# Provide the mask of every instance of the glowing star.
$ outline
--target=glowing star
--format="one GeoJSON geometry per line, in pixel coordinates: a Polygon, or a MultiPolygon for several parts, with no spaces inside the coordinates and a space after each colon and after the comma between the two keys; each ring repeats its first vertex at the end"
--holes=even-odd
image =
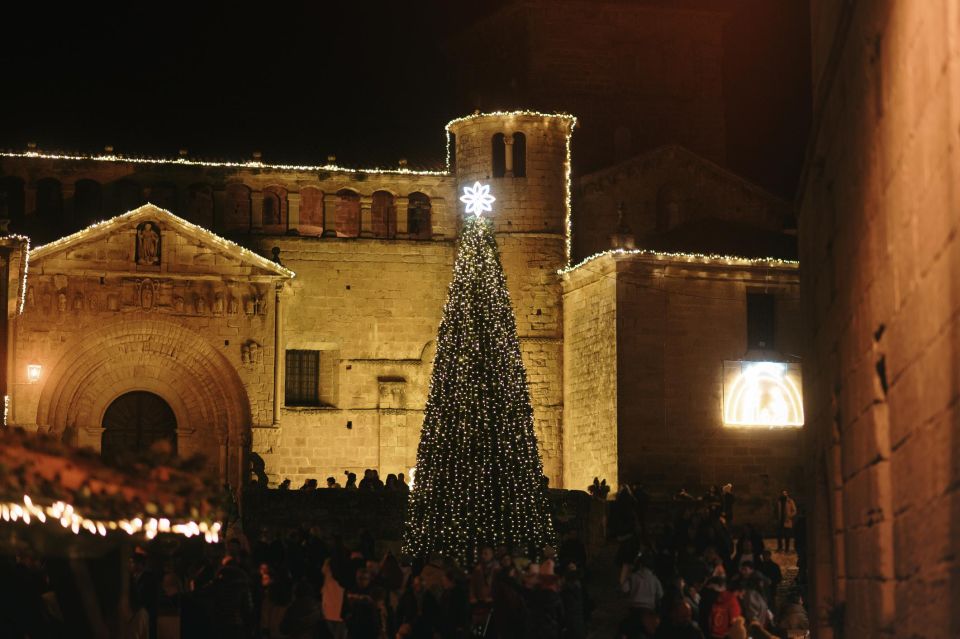
{"type": "Polygon", "coordinates": [[[490,194],[490,186],[476,181],[473,187],[468,186],[464,188],[464,195],[459,199],[466,204],[466,213],[473,213],[479,218],[484,211],[492,212],[492,204],[496,198],[490,194]]]}

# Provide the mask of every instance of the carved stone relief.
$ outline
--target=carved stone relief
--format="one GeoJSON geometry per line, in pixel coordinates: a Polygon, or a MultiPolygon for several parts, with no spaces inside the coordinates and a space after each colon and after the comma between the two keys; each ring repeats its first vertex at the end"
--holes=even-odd
{"type": "Polygon", "coordinates": [[[152,279],[143,279],[139,285],[139,293],[138,297],[141,309],[149,312],[155,307],[156,301],[156,286],[152,279]]]}
{"type": "Polygon", "coordinates": [[[160,264],[161,248],[161,236],[159,230],[159,226],[154,222],[144,222],[137,226],[136,241],[136,263],[140,265],[155,266],[160,264]]]}

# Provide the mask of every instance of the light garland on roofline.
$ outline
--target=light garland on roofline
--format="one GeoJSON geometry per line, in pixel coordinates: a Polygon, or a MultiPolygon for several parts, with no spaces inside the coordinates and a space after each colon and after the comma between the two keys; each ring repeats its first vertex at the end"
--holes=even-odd
{"type": "Polygon", "coordinates": [[[0,240],[16,240],[25,243],[23,254],[23,261],[22,274],[20,278],[20,286],[18,314],[22,314],[25,304],[27,285],[27,276],[29,268],[29,257],[31,241],[28,236],[17,234],[13,234],[0,237],[0,240]]]}
{"type": "Polygon", "coordinates": [[[569,268],[572,252],[572,157],[571,142],[573,130],[578,125],[578,120],[575,115],[564,113],[550,113],[528,110],[517,110],[515,111],[498,111],[483,113],[476,113],[451,120],[445,125],[446,141],[446,163],[447,173],[451,174],[451,126],[463,122],[488,117],[532,116],[536,117],[566,119],[570,126],[566,135],[566,154],[564,167],[565,177],[565,250],[566,262],[569,268]]]}
{"type": "Polygon", "coordinates": [[[109,531],[121,530],[131,536],[141,533],[148,539],[153,539],[160,533],[178,534],[188,538],[202,535],[207,543],[217,543],[222,525],[219,521],[211,523],[191,521],[173,524],[168,518],[147,518],[135,517],[131,519],[109,520],[93,519],[85,517],[76,511],[73,506],[62,501],[54,502],[51,506],[43,507],[36,505],[30,497],[25,495],[22,503],[12,502],[0,502],[0,517],[5,522],[13,522],[22,521],[26,524],[58,522],[63,528],[71,530],[75,534],[80,534],[81,530],[105,537],[109,531]]]}
{"type": "Polygon", "coordinates": [[[148,208],[164,213],[172,217],[173,221],[204,236],[208,242],[226,249],[236,250],[262,267],[279,272],[287,277],[292,278],[296,276],[295,272],[231,241],[153,204],[148,203],[135,209],[108,219],[97,222],[79,231],[35,248],[30,252],[36,254],[49,252],[109,225],[117,224],[144,212],[148,208]]]}
{"type": "Polygon", "coordinates": [[[23,152],[0,152],[0,157],[82,161],[113,162],[120,162],[157,165],[164,164],[207,167],[228,168],[268,169],[288,171],[321,171],[363,174],[383,174],[435,176],[449,176],[449,171],[415,170],[403,168],[390,169],[377,167],[369,169],[353,169],[333,164],[315,165],[270,164],[255,160],[244,162],[221,162],[194,160],[183,158],[172,159],[127,157],[114,154],[85,155],[51,154],[33,151],[23,152]]]}
{"type": "Polygon", "coordinates": [[[578,263],[556,271],[560,276],[574,271],[590,262],[608,255],[636,255],[647,256],[667,260],[680,260],[690,262],[713,263],[722,263],[727,265],[760,266],[799,268],[799,261],[782,259],[773,257],[751,258],[718,254],[661,252],[645,249],[611,249],[588,256],[578,263]]]}

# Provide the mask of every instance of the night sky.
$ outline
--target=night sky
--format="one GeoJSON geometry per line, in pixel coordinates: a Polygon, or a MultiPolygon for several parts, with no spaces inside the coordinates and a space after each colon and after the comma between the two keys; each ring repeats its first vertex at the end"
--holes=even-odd
{"type": "MultiPolygon", "coordinates": [[[[0,30],[0,56],[5,86],[0,103],[0,148],[21,149],[31,140],[45,150],[97,152],[110,143],[119,153],[171,157],[185,147],[193,157],[243,159],[260,149],[265,161],[322,163],[330,153],[347,165],[395,164],[403,156],[414,166],[441,167],[444,154],[442,125],[464,111],[455,94],[445,43],[463,25],[502,2],[310,2],[274,1],[245,6],[233,2],[132,2],[122,5],[22,3],[15,20],[7,13],[0,30]]],[[[803,156],[809,119],[809,46],[806,2],[791,0],[713,0],[735,8],[728,27],[724,71],[729,168],[786,197],[792,197],[803,156]]]]}

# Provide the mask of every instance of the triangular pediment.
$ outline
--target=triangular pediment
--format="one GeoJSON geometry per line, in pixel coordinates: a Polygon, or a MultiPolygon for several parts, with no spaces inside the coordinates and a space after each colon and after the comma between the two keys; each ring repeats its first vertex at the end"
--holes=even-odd
{"type": "Polygon", "coordinates": [[[228,279],[279,280],[295,277],[292,271],[237,244],[154,205],[147,204],[129,212],[90,226],[80,231],[34,249],[30,253],[30,270],[50,273],[83,271],[159,277],[220,277],[228,279]]]}

